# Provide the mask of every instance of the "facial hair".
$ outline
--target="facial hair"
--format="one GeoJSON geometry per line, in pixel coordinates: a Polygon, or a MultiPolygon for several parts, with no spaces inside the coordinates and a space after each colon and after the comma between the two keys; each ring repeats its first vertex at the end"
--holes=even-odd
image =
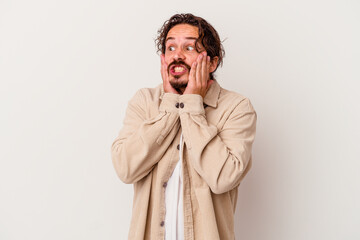
{"type": "MultiPolygon", "coordinates": [[[[174,82],[170,80],[170,84],[174,89],[178,91],[187,87],[188,81],[188,80],[185,82],[180,82],[178,81],[174,82]]],[[[168,69],[168,73],[170,76],[170,68],[174,65],[183,65],[188,69],[188,73],[190,73],[191,67],[181,60],[178,61],[174,60],[170,65],[169,63],[168,69]]],[[[176,79],[178,79],[182,76],[172,76],[176,79]]]]}

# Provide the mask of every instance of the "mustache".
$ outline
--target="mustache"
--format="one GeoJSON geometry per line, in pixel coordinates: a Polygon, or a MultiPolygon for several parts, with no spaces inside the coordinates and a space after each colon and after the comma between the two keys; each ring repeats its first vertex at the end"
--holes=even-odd
{"type": "Polygon", "coordinates": [[[191,67],[184,62],[180,60],[180,61],[175,60],[170,64],[168,65],[168,69],[167,69],[169,73],[171,67],[174,65],[180,65],[180,64],[185,66],[188,70],[189,72],[191,68],[191,67]]]}

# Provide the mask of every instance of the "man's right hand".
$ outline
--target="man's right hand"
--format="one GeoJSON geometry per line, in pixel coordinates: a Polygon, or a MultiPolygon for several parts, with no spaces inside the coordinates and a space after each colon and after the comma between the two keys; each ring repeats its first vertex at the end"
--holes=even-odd
{"type": "Polygon", "coordinates": [[[163,81],[163,87],[165,92],[168,93],[172,93],[179,94],[179,92],[172,87],[169,80],[168,71],[168,64],[166,64],[165,59],[165,58],[164,54],[161,54],[161,74],[163,81]]]}

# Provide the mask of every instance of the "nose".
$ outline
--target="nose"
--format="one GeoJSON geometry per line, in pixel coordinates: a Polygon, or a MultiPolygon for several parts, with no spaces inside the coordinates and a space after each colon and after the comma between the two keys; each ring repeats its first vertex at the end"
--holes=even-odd
{"type": "Polygon", "coordinates": [[[174,55],[173,56],[174,60],[178,61],[181,60],[185,60],[185,55],[182,49],[181,48],[177,48],[175,51],[174,55]]]}

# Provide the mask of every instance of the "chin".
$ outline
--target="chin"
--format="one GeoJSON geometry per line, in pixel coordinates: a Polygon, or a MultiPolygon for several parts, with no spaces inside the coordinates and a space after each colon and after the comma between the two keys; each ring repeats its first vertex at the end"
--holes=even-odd
{"type": "Polygon", "coordinates": [[[173,77],[170,81],[171,86],[176,89],[186,88],[188,81],[188,79],[174,78],[173,77]]]}

